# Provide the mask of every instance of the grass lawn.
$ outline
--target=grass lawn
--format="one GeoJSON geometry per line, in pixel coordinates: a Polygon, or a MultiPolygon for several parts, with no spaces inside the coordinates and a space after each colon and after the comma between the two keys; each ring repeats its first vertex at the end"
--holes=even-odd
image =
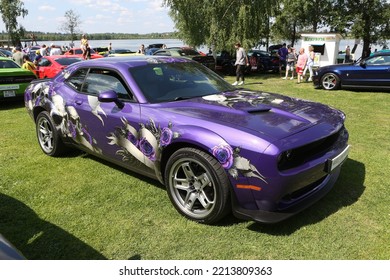
{"type": "MultiPolygon", "coordinates": [[[[350,133],[350,156],[343,166],[340,177],[332,191],[320,201],[305,211],[284,222],[273,225],[264,225],[249,221],[242,221],[229,216],[216,226],[201,225],[190,221],[179,215],[171,204],[163,186],[157,182],[129,172],[81,152],[75,152],[66,157],[54,158],[43,155],[35,137],[35,127],[22,102],[0,103],[0,232],[16,246],[29,259],[186,259],[190,260],[203,259],[278,259],[338,259],[390,259],[390,94],[382,92],[337,91],[329,92],[314,89],[312,84],[280,79],[279,75],[262,74],[247,77],[245,85],[248,89],[282,93],[291,96],[321,102],[344,111],[347,116],[346,126],[350,133]]],[[[235,77],[225,77],[230,83],[235,77]]]]}

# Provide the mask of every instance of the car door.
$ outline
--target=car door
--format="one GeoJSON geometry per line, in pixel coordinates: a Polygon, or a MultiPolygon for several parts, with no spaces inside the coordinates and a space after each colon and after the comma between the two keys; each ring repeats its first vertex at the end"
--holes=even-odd
{"type": "Polygon", "coordinates": [[[36,72],[38,77],[39,78],[41,79],[49,77],[48,73],[49,73],[50,68],[52,65],[51,61],[47,58],[46,57],[42,57],[39,61],[38,63],[36,72]]]}
{"type": "Polygon", "coordinates": [[[372,56],[374,57],[369,57],[362,61],[362,62],[355,65],[355,69],[353,71],[349,71],[348,84],[353,85],[365,87],[390,87],[390,56],[372,56]]]}
{"type": "MultiPolygon", "coordinates": [[[[145,171],[144,156],[137,146],[138,137],[138,133],[141,129],[140,124],[140,106],[132,97],[131,91],[118,72],[113,69],[89,68],[91,69],[81,69],[68,79],[67,83],[71,86],[77,88],[78,92],[71,103],[78,123],[78,128],[81,134],[77,144],[102,157],[135,170],[143,169],[145,171]],[[100,102],[98,98],[100,93],[114,91],[118,97],[118,102],[100,102]]],[[[142,173],[155,172],[152,169],[142,173]]]]}

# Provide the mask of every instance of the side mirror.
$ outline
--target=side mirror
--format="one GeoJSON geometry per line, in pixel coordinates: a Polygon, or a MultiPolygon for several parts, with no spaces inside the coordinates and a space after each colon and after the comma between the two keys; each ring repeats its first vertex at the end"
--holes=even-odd
{"type": "Polygon", "coordinates": [[[108,103],[113,102],[121,109],[124,107],[124,103],[118,99],[118,96],[116,92],[112,90],[104,92],[103,92],[98,95],[98,100],[103,103],[108,103]]]}
{"type": "Polygon", "coordinates": [[[366,66],[366,62],[365,61],[361,61],[360,64],[361,67],[365,68],[366,66]]]}

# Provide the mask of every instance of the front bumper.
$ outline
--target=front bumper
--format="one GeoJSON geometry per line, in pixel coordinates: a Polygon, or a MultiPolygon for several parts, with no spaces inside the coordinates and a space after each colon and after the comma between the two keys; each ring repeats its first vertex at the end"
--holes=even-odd
{"type": "Polygon", "coordinates": [[[240,219],[251,220],[262,223],[278,223],[304,210],[325,196],[333,187],[340,173],[342,165],[348,157],[349,149],[349,145],[345,145],[344,148],[339,149],[337,154],[326,160],[321,164],[312,167],[303,172],[298,173],[294,176],[287,175],[284,179],[279,182],[282,191],[278,194],[274,196],[274,199],[265,197],[266,193],[262,194],[261,191],[253,193],[257,206],[244,208],[239,202],[235,196],[233,196],[232,203],[233,214],[240,219]]]}

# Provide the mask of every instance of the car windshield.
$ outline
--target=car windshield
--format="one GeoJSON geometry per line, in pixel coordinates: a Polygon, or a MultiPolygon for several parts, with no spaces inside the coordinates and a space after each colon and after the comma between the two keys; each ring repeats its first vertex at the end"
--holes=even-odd
{"type": "Polygon", "coordinates": [[[236,89],[232,86],[214,72],[197,63],[189,62],[182,62],[180,63],[171,63],[149,64],[145,66],[133,68],[129,70],[144,95],[150,103],[168,102],[215,94],[220,92],[231,91],[236,89]]]}
{"type": "Polygon", "coordinates": [[[20,66],[18,64],[11,60],[0,60],[0,68],[20,68],[20,66]]]}
{"type": "Polygon", "coordinates": [[[57,60],[55,61],[61,65],[65,66],[70,65],[77,62],[82,61],[84,60],[81,58],[75,57],[73,58],[61,58],[55,59],[57,60]]]}

